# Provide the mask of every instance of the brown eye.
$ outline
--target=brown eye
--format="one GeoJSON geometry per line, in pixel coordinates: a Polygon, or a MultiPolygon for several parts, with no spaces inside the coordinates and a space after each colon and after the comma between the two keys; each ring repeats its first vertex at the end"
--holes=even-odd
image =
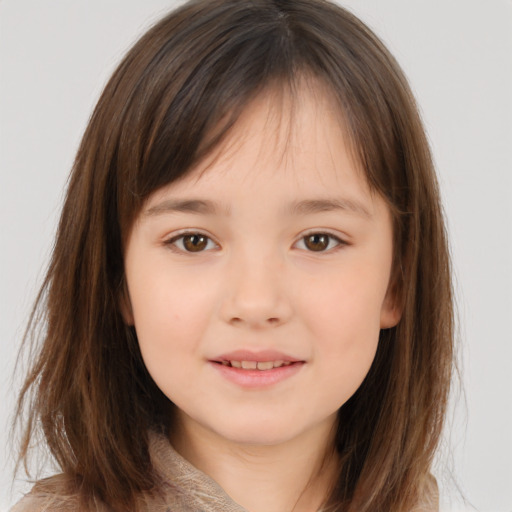
{"type": "Polygon", "coordinates": [[[191,253],[196,253],[213,249],[218,246],[207,236],[201,233],[186,233],[175,237],[166,242],[166,244],[177,249],[178,252],[191,253]]]}
{"type": "Polygon", "coordinates": [[[322,234],[314,234],[305,236],[304,241],[307,248],[312,251],[324,251],[328,247],[329,243],[329,239],[328,235],[322,234]]]}
{"type": "Polygon", "coordinates": [[[193,234],[189,235],[183,236],[183,246],[187,252],[199,252],[203,250],[207,247],[208,243],[208,239],[206,236],[199,234],[193,234]]]}
{"type": "Polygon", "coordinates": [[[300,248],[304,248],[307,250],[315,252],[321,252],[329,250],[344,243],[341,240],[334,236],[326,233],[312,233],[302,238],[299,245],[304,245],[300,248]]]}

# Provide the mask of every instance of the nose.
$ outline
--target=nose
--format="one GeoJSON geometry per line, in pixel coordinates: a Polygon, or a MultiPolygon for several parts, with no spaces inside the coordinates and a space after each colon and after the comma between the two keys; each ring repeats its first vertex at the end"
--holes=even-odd
{"type": "Polygon", "coordinates": [[[240,257],[231,262],[230,270],[227,276],[225,297],[221,306],[221,315],[223,320],[235,326],[256,329],[275,327],[287,323],[292,315],[292,306],[289,292],[286,285],[286,274],[283,262],[277,257],[258,255],[240,257]]]}

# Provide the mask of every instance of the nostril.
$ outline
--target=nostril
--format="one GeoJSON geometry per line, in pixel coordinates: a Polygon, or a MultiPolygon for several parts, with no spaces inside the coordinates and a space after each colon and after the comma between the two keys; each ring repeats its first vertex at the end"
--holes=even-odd
{"type": "Polygon", "coordinates": [[[277,317],[270,317],[266,319],[267,320],[261,322],[244,320],[243,318],[237,317],[232,317],[229,322],[233,325],[238,325],[247,323],[250,324],[258,324],[262,326],[267,325],[276,325],[280,324],[281,320],[277,317]]]}

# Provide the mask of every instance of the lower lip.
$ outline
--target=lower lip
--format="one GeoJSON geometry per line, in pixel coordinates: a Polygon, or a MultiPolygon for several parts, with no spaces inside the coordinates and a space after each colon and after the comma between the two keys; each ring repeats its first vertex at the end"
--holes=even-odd
{"type": "Polygon", "coordinates": [[[225,378],[243,388],[259,388],[271,386],[281,382],[291,377],[301,370],[305,362],[298,362],[276,368],[269,370],[250,370],[233,367],[214,362],[209,363],[225,378]]]}

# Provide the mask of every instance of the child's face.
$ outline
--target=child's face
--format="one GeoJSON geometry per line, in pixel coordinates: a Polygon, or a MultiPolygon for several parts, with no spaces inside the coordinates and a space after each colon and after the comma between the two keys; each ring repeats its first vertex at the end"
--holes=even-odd
{"type": "Polygon", "coordinates": [[[268,94],[249,105],[223,150],[182,179],[151,194],[133,228],[126,248],[125,265],[130,305],[123,308],[126,321],[135,325],[144,361],[157,386],[179,407],[179,417],[186,428],[202,427],[226,440],[244,443],[271,444],[287,441],[320,426],[334,423],[337,410],[351,397],[367,374],[376,352],[380,329],[395,325],[400,317],[387,293],[392,263],[392,218],[382,198],[370,192],[363,174],[357,170],[344,143],[344,136],[328,98],[317,90],[317,94],[306,93],[294,103],[294,116],[290,131],[289,105],[277,104],[268,94]],[[240,365],[253,368],[258,362],[261,369],[242,369],[240,365]]]}

